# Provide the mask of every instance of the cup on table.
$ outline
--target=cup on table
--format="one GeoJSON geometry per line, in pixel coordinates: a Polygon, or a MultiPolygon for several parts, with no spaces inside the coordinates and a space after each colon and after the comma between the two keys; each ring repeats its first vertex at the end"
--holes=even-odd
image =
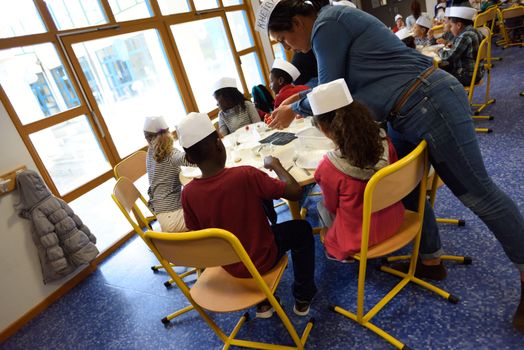
{"type": "Polygon", "coordinates": [[[273,155],[274,151],[274,145],[271,143],[266,143],[261,145],[258,151],[258,153],[262,159],[268,156],[269,156],[273,155]]]}

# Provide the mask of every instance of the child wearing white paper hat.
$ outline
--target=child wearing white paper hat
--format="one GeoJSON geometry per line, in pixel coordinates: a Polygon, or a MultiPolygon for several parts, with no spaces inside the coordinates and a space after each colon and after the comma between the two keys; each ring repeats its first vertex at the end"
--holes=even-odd
{"type": "Polygon", "coordinates": [[[278,108],[283,101],[289,97],[301,91],[307,90],[311,89],[307,86],[303,85],[294,85],[293,82],[300,76],[300,72],[293,64],[281,59],[276,58],[274,62],[270,74],[270,88],[275,93],[274,108],[278,108]]]}
{"type": "Polygon", "coordinates": [[[184,220],[181,202],[181,190],[182,186],[179,179],[180,166],[194,166],[185,159],[185,153],[178,150],[173,147],[173,139],[168,126],[163,117],[159,116],[146,117],[144,125],[144,134],[149,146],[147,151],[146,166],[149,184],[148,194],[149,198],[148,207],[156,216],[163,232],[176,232],[187,231],[184,220]]]}
{"type": "MultiPolygon", "coordinates": [[[[317,127],[336,144],[337,149],[326,154],[319,164],[315,173],[315,179],[321,188],[324,199],[317,206],[320,218],[327,230],[323,240],[328,257],[341,261],[348,260],[361,249],[363,197],[367,182],[376,172],[397,160],[395,149],[385,133],[374,120],[369,110],[363,105],[353,100],[344,79],[339,79],[329,83],[317,86],[308,96],[317,127]]],[[[369,247],[379,243],[393,235],[402,224],[404,211],[403,203],[399,202],[372,215],[372,222],[369,240],[369,247]]]]}
{"type": "MultiPolygon", "coordinates": [[[[465,86],[469,86],[471,82],[475,66],[476,59],[481,41],[483,40],[483,36],[478,30],[473,27],[473,21],[477,13],[474,8],[463,6],[452,6],[449,11],[450,32],[455,35],[450,50],[442,50],[438,53],[442,59],[441,67],[453,75],[465,86]]],[[[479,82],[483,75],[483,71],[481,68],[476,78],[476,83],[479,82]]]]}
{"type": "Polygon", "coordinates": [[[414,49],[416,48],[415,41],[413,34],[409,29],[405,28],[403,28],[395,33],[395,34],[406,46],[414,49]]]}
{"type": "Polygon", "coordinates": [[[405,23],[403,19],[403,16],[399,14],[398,14],[394,17],[395,25],[392,29],[393,33],[397,33],[400,30],[407,27],[406,26],[405,23]]]}
{"type": "Polygon", "coordinates": [[[431,44],[427,34],[430,29],[431,29],[433,25],[433,20],[426,16],[421,15],[416,21],[413,27],[413,31],[415,39],[415,44],[418,46],[426,46],[431,44]]]}
{"type": "MultiPolygon", "coordinates": [[[[186,152],[188,159],[198,165],[202,172],[202,177],[193,180],[186,185],[182,193],[182,204],[187,227],[191,230],[210,228],[219,228],[227,230],[237,236],[259,272],[263,274],[271,270],[288,250],[292,250],[293,267],[295,279],[293,294],[296,301],[294,310],[296,314],[303,316],[307,315],[311,301],[317,290],[314,281],[314,242],[311,226],[304,220],[296,220],[270,225],[263,210],[262,201],[283,198],[296,201],[302,197],[302,189],[293,177],[287,172],[276,158],[269,156],[264,159],[264,168],[274,171],[280,179],[274,179],[255,167],[243,166],[225,168],[226,152],[222,142],[206,114],[193,114],[181,120],[177,127],[180,143],[186,152]]],[[[252,277],[242,263],[236,263],[222,267],[231,275],[241,278],[252,277]]],[[[268,302],[261,302],[257,307],[257,317],[268,318],[274,313],[268,302]]]]}
{"type": "Polygon", "coordinates": [[[241,127],[253,123],[260,122],[260,116],[257,111],[255,105],[250,101],[237,89],[236,81],[234,78],[224,77],[216,81],[213,86],[213,95],[217,101],[217,105],[220,111],[218,115],[219,119],[219,132],[221,136],[224,136],[234,132],[241,127]]]}

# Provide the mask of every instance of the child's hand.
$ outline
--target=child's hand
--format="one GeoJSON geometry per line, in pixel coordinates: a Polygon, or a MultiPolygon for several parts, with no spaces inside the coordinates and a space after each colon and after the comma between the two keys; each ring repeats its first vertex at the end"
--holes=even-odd
{"type": "Polygon", "coordinates": [[[280,163],[279,159],[272,156],[266,156],[264,159],[264,168],[275,171],[275,168],[282,167],[281,163],[280,163]]]}
{"type": "Polygon", "coordinates": [[[272,122],[272,119],[270,114],[265,114],[264,119],[264,123],[268,125],[272,122]]]}

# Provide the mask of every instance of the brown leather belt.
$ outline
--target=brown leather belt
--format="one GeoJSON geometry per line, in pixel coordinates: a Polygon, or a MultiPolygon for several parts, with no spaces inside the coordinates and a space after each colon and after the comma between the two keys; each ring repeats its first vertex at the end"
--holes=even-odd
{"type": "Polygon", "coordinates": [[[390,112],[389,120],[394,119],[399,113],[401,109],[409,98],[418,88],[422,82],[422,80],[428,77],[436,70],[436,66],[431,66],[420,74],[416,79],[414,83],[400,96],[394,106],[390,112]]]}

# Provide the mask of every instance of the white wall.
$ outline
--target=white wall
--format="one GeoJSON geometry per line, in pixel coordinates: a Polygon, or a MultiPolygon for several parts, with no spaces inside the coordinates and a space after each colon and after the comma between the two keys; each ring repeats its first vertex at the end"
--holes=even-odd
{"type": "MultiPolygon", "coordinates": [[[[16,190],[0,196],[0,323],[0,332],[4,330],[11,324],[22,317],[27,312],[46,298],[65,282],[66,280],[44,285],[40,268],[37,251],[32,241],[29,221],[18,217],[14,209],[14,204],[18,202],[18,194],[16,190]]],[[[2,155],[0,159],[0,174],[7,172],[20,165],[26,165],[28,169],[37,170],[35,164],[2,104],[0,102],[0,151],[2,155]]]]}

